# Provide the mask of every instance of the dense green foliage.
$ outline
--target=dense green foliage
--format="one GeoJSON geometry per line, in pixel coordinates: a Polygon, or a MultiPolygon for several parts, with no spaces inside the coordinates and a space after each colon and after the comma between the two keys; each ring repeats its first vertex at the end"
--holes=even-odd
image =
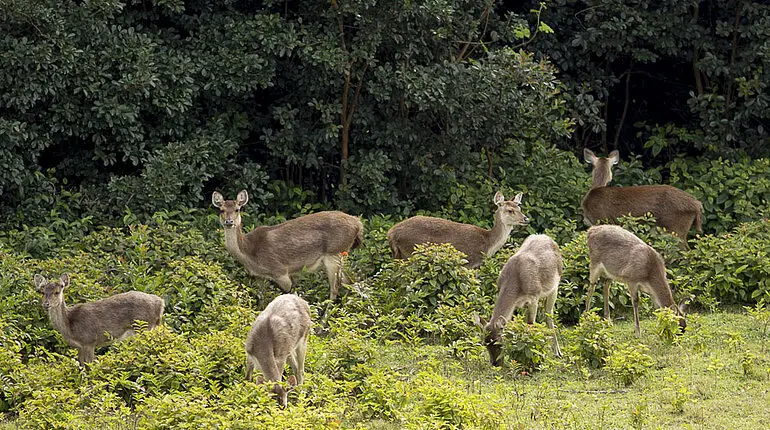
{"type": "MultiPolygon", "coordinates": [[[[300,1],[100,0],[78,2],[1,0],[0,13],[0,410],[13,426],[25,428],[504,428],[533,427],[582,428],[611,427],[733,425],[734,412],[709,410],[767,404],[770,253],[770,109],[770,7],[760,1],[553,0],[544,2],[317,0],[300,1]],[[214,188],[229,197],[246,188],[251,198],[243,213],[245,230],[332,208],[363,215],[365,243],[345,257],[345,270],[355,282],[330,309],[327,330],[311,335],[305,384],[290,394],[290,408],[279,410],[267,388],[244,380],[244,339],[254,317],[278,292],[270,282],[253,278],[224,250],[218,218],[207,206],[214,188]],[[747,313],[690,314],[686,334],[679,336],[676,314],[653,310],[650,299],[642,295],[642,339],[632,339],[632,327],[600,320],[601,291],[593,296],[594,311],[583,313],[588,277],[588,253],[580,203],[590,184],[589,169],[578,156],[584,147],[622,151],[611,185],[624,186],[670,183],[703,202],[703,235],[691,235],[688,250],[646,216],[618,221],[663,254],[675,299],[691,298],[696,311],[718,312],[720,305],[742,305],[747,313]],[[163,326],[101,350],[89,369],[80,369],[62,336],[53,329],[31,284],[35,272],[54,278],[65,271],[73,276],[66,298],[71,305],[134,289],[161,295],[167,304],[163,326]],[[548,233],[561,247],[565,266],[554,315],[564,357],[553,357],[549,328],[525,324],[519,311],[504,331],[504,368],[491,371],[474,315],[488,316],[496,299],[499,271],[527,234],[548,233]],[[491,228],[494,192],[523,193],[522,209],[530,221],[476,271],[463,267],[464,256],[448,245],[419,247],[409,260],[393,261],[385,236],[389,226],[417,212],[491,228]]],[[[315,323],[327,307],[328,286],[323,273],[302,273],[297,280],[298,292],[311,303],[315,323]]],[[[610,292],[611,315],[628,319],[630,302],[624,286],[614,283],[610,292]]],[[[745,410],[739,423],[759,428],[767,424],[745,410]]]]}

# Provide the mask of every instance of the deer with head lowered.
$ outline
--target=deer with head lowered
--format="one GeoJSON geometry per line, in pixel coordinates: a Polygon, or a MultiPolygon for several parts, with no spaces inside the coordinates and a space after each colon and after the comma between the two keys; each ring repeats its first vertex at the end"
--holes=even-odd
{"type": "MultiPolygon", "coordinates": [[[[524,306],[528,307],[528,323],[533,324],[536,318],[539,299],[546,298],[544,310],[547,326],[553,330],[554,326],[552,315],[563,268],[561,252],[555,241],[546,235],[530,235],[525,240],[517,252],[510,257],[502,269],[497,282],[499,293],[489,323],[475,315],[476,323],[484,333],[484,342],[489,352],[491,365],[496,366],[502,365],[502,330],[510,320],[515,309],[524,306]]],[[[562,356],[555,331],[553,337],[553,351],[558,356],[562,356]]]]}
{"type": "Polygon", "coordinates": [[[584,219],[588,225],[595,225],[599,220],[613,221],[622,216],[630,215],[638,218],[650,212],[654,217],[657,225],[675,234],[681,241],[681,246],[687,249],[687,233],[694,224],[697,231],[701,231],[702,215],[702,203],[686,192],[668,185],[653,185],[622,187],[610,187],[606,185],[612,180],[612,166],[619,162],[619,151],[613,150],[608,157],[598,157],[590,150],[586,148],[584,154],[585,161],[593,165],[591,189],[587,193],[582,202],[584,219]]]}
{"type": "Polygon", "coordinates": [[[93,361],[95,348],[124,339],[135,334],[134,321],[145,321],[147,329],[152,329],[160,324],[164,310],[164,300],[160,297],[138,291],[126,292],[95,301],[67,307],[64,298],[64,290],[70,283],[70,277],[66,273],[61,275],[59,280],[50,282],[37,273],[34,277],[35,288],[43,294],[42,307],[47,310],[52,325],[63,337],[67,344],[78,349],[78,359],[81,365],[93,361]]]}
{"type": "Polygon", "coordinates": [[[685,311],[685,304],[676,305],[667,279],[664,260],[658,252],[632,233],[616,225],[600,225],[589,228],[587,235],[587,241],[590,261],[589,288],[586,301],[586,311],[590,310],[591,301],[597,281],[602,278],[603,282],[604,318],[609,320],[609,289],[611,280],[616,280],[626,284],[632,302],[636,337],[640,336],[638,309],[638,292],[642,291],[650,295],[657,307],[669,307],[680,317],[679,322],[681,332],[686,328],[685,311]]]}
{"type": "Polygon", "coordinates": [[[311,325],[310,310],[307,302],[294,294],[285,294],[277,297],[265,308],[255,320],[247,337],[246,346],[247,361],[246,374],[246,379],[251,381],[253,369],[258,368],[263,372],[264,377],[258,377],[257,383],[276,382],[272,390],[279,404],[285,408],[287,404],[287,389],[280,383],[287,359],[294,373],[287,381],[290,390],[304,381],[304,367],[308,338],[311,325]]]}
{"type": "Polygon", "coordinates": [[[345,278],[342,268],[342,254],[360,245],[363,239],[363,226],[359,218],[337,211],[325,211],[299,217],[274,226],[259,226],[245,235],[242,231],[240,210],[248,201],[248,193],[244,190],[238,193],[236,200],[227,200],[218,192],[212,193],[212,204],[220,210],[220,222],[224,229],[225,246],[229,253],[242,264],[251,275],[274,280],[284,293],[291,292],[293,285],[291,276],[306,268],[314,272],[322,263],[325,268],[330,286],[330,299],[335,302],[340,284],[345,278]]]}
{"type": "Polygon", "coordinates": [[[497,208],[494,217],[494,224],[491,230],[486,230],[477,226],[455,222],[440,218],[421,216],[412,217],[397,224],[388,231],[387,236],[394,258],[402,259],[410,256],[417,244],[431,243],[438,244],[449,243],[467,256],[468,266],[472,268],[479,267],[486,256],[491,256],[503,246],[514,226],[522,226],[528,224],[528,219],[522,212],[520,206],[522,194],[517,194],[513,201],[506,201],[503,194],[498,191],[493,198],[497,208]]]}

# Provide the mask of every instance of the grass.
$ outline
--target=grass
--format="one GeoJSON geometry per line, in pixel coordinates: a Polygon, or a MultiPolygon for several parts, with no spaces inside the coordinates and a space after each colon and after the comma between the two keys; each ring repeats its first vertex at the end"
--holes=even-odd
{"type": "MultiPolygon", "coordinates": [[[[526,376],[515,373],[512,368],[493,369],[486,362],[486,355],[465,359],[449,359],[445,348],[435,347],[409,348],[399,344],[382,348],[374,366],[388,368],[410,367],[405,373],[416,372],[426,361],[437,360],[443,363],[437,370],[444,377],[452,378],[469,393],[489,393],[507,405],[505,421],[500,423],[505,428],[584,428],[588,429],[649,428],[715,429],[740,428],[769,428],[770,422],[767,406],[770,402],[770,385],[768,381],[770,362],[766,342],[762,340],[759,325],[743,312],[727,311],[693,316],[689,331],[674,345],[665,344],[655,333],[655,322],[650,316],[642,321],[642,336],[638,339],[634,336],[633,323],[628,321],[616,321],[612,329],[612,337],[617,342],[639,342],[648,345],[655,363],[646,375],[629,386],[620,386],[606,370],[579,368],[569,364],[568,358],[553,360],[546,369],[526,376]],[[740,360],[747,349],[756,356],[746,375],[740,360]],[[738,346],[734,340],[736,332],[742,339],[738,346]]],[[[363,423],[366,428],[394,429],[400,426],[389,422],[373,421],[363,423]]]]}

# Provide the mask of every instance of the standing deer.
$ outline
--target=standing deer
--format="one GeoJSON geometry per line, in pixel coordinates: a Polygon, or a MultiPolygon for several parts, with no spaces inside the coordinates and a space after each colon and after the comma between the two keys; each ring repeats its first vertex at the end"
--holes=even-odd
{"type": "Polygon", "coordinates": [[[401,259],[409,257],[417,244],[432,243],[438,244],[447,243],[451,244],[458,250],[466,254],[469,267],[476,268],[480,266],[485,256],[491,256],[505,244],[512,229],[517,225],[523,226],[528,223],[528,219],[521,211],[520,206],[522,193],[517,194],[513,201],[505,201],[504,195],[499,191],[495,194],[493,202],[498,206],[494,216],[494,224],[491,230],[486,230],[474,225],[459,223],[440,218],[421,216],[412,217],[397,224],[390,229],[387,234],[389,244],[393,252],[394,258],[401,259]]]}
{"type": "Polygon", "coordinates": [[[612,166],[619,162],[619,151],[613,150],[608,157],[598,157],[587,147],[584,151],[584,159],[593,166],[591,188],[582,200],[582,208],[585,222],[589,225],[594,225],[601,220],[613,221],[622,216],[629,215],[639,218],[649,212],[655,217],[656,224],[675,234],[680,239],[682,248],[688,248],[687,233],[694,224],[697,231],[701,232],[702,214],[702,203],[686,192],[668,185],[653,185],[622,187],[610,187],[606,185],[612,180],[612,166]]]}
{"type": "Polygon", "coordinates": [[[248,201],[248,195],[245,189],[237,194],[236,200],[225,200],[219,192],[212,193],[212,204],[220,210],[220,222],[224,229],[225,246],[231,255],[242,264],[251,275],[274,280],[284,293],[291,292],[293,285],[291,276],[306,268],[314,272],[322,263],[325,268],[330,286],[330,299],[334,302],[338,294],[339,284],[345,276],[342,270],[342,254],[360,245],[363,238],[363,226],[359,218],[337,211],[326,211],[307,215],[272,226],[259,226],[247,234],[242,233],[240,210],[248,201]]]}
{"type": "Polygon", "coordinates": [[[134,321],[143,321],[147,323],[147,329],[152,329],[160,324],[164,310],[164,300],[160,297],[138,291],[126,292],[92,302],[66,307],[63,291],[70,283],[70,277],[66,273],[61,275],[59,281],[50,282],[37,273],[34,277],[34,283],[37,290],[43,294],[42,307],[47,310],[52,325],[63,337],[67,344],[78,349],[78,359],[81,365],[93,361],[95,348],[122,340],[135,334],[134,321]]]}
{"type": "MultiPolygon", "coordinates": [[[[304,381],[304,366],[309,332],[311,325],[310,310],[307,302],[298,296],[291,294],[285,294],[277,297],[261,312],[254,322],[247,337],[246,344],[247,363],[246,374],[246,379],[251,381],[252,373],[255,367],[263,371],[264,377],[258,377],[257,383],[261,384],[267,381],[281,382],[287,357],[294,374],[287,379],[290,390],[304,381]]],[[[280,406],[287,407],[287,389],[277,382],[272,389],[280,406]]]]}
{"type": "MultiPolygon", "coordinates": [[[[533,324],[536,318],[539,299],[546,298],[544,311],[547,325],[552,330],[554,326],[552,315],[563,268],[561,252],[555,241],[546,235],[530,235],[525,240],[517,252],[510,257],[502,269],[498,279],[499,294],[488,323],[476,316],[476,324],[481,327],[485,335],[484,341],[490,356],[490,361],[493,366],[500,366],[502,362],[502,330],[510,320],[515,309],[526,305],[528,309],[528,323],[533,324]]],[[[558,356],[562,356],[555,331],[553,337],[553,351],[558,356]]]]}
{"type": "Polygon", "coordinates": [[[638,309],[638,294],[640,290],[650,295],[658,307],[669,307],[680,317],[679,324],[682,331],[686,328],[684,304],[677,306],[675,302],[667,280],[664,260],[658,252],[632,233],[616,225],[599,225],[588,228],[587,241],[590,261],[589,288],[586,303],[586,311],[590,310],[590,306],[596,283],[601,276],[603,280],[604,318],[610,319],[609,302],[609,290],[611,279],[625,283],[632,300],[636,337],[640,336],[638,309]]]}

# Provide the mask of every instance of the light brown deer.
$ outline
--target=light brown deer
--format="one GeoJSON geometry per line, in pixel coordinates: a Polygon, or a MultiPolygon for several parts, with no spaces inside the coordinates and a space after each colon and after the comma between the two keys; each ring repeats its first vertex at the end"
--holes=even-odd
{"type": "MultiPolygon", "coordinates": [[[[490,361],[493,366],[501,366],[502,330],[510,320],[515,309],[524,306],[528,306],[528,324],[534,323],[537,315],[538,303],[541,298],[546,298],[544,309],[547,327],[555,329],[552,315],[563,268],[561,252],[555,241],[546,235],[530,235],[525,240],[517,252],[511,256],[502,269],[497,282],[499,290],[499,294],[488,323],[476,315],[476,324],[482,328],[485,337],[484,341],[490,356],[490,361]]],[[[556,355],[561,356],[557,335],[554,330],[553,339],[553,350],[556,355]]]]}
{"type": "Polygon", "coordinates": [[[598,157],[590,150],[586,148],[583,156],[587,162],[593,165],[591,189],[587,193],[581,203],[585,222],[589,225],[594,225],[600,220],[613,221],[625,215],[640,217],[650,212],[654,217],[657,225],[676,235],[680,239],[682,248],[688,248],[687,239],[688,232],[693,225],[700,233],[702,220],[702,203],[686,192],[668,185],[653,185],[622,187],[610,187],[606,185],[612,180],[612,166],[619,162],[619,151],[613,150],[608,157],[598,157]]]}
{"type": "Polygon", "coordinates": [[[667,280],[664,260],[658,252],[632,233],[616,225],[600,225],[589,228],[587,235],[587,241],[590,261],[589,288],[586,301],[586,311],[590,310],[591,301],[597,282],[601,277],[603,281],[604,319],[610,319],[609,302],[609,288],[612,279],[626,284],[632,302],[636,336],[640,336],[638,309],[638,292],[642,291],[650,295],[657,307],[669,307],[680,317],[679,324],[682,332],[686,327],[684,302],[679,306],[675,303],[667,280]]]}
{"type": "Polygon", "coordinates": [[[412,217],[397,224],[388,231],[387,236],[394,258],[401,259],[408,258],[414,250],[415,245],[427,243],[441,244],[446,243],[452,244],[456,249],[464,253],[467,257],[469,267],[474,268],[479,267],[486,256],[491,256],[503,246],[514,226],[522,226],[528,224],[528,219],[522,212],[520,206],[522,193],[517,194],[513,201],[505,201],[504,195],[499,191],[495,194],[493,202],[498,206],[494,216],[494,224],[491,230],[486,230],[477,226],[455,222],[440,218],[421,216],[412,217]]]}
{"type": "Polygon", "coordinates": [[[50,282],[37,273],[34,277],[35,288],[43,294],[42,307],[47,310],[52,326],[61,334],[68,345],[78,349],[78,359],[81,365],[93,361],[95,348],[122,340],[135,334],[134,321],[145,321],[147,329],[152,329],[160,324],[164,310],[164,300],[160,297],[138,291],[125,292],[92,302],[67,307],[64,298],[64,289],[70,285],[70,277],[66,273],[61,275],[59,280],[50,282]]]}
{"type": "Polygon", "coordinates": [[[242,230],[240,210],[248,201],[248,193],[244,190],[238,193],[236,200],[225,200],[219,192],[213,192],[212,197],[212,204],[220,210],[220,222],[224,229],[225,246],[229,253],[242,264],[251,275],[274,280],[285,294],[292,291],[293,283],[291,276],[306,268],[314,272],[322,263],[325,268],[330,286],[330,297],[332,302],[336,300],[340,282],[347,282],[342,269],[342,254],[360,245],[363,239],[363,226],[359,218],[337,211],[325,211],[299,217],[274,226],[260,226],[245,235],[242,230]]]}
{"type": "MultiPolygon", "coordinates": [[[[270,381],[281,382],[287,358],[294,373],[287,381],[290,390],[304,381],[304,365],[311,322],[310,310],[307,302],[298,296],[291,294],[285,294],[277,297],[261,312],[254,322],[247,337],[246,344],[247,363],[246,372],[246,379],[251,381],[253,369],[257,368],[261,370],[265,377],[258,377],[257,383],[261,384],[270,381]]],[[[275,383],[273,390],[279,404],[284,408],[287,404],[287,389],[279,383],[275,383]]]]}

